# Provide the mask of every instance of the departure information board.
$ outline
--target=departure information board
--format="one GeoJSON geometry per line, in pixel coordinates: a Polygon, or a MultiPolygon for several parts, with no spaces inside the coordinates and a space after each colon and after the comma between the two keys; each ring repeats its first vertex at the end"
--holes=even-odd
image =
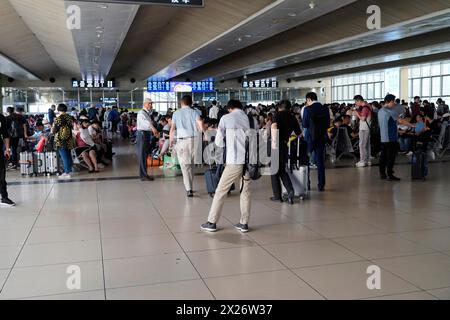
{"type": "Polygon", "coordinates": [[[103,80],[85,80],[77,81],[79,80],[75,80],[73,81],[72,82],[72,88],[115,88],[115,82],[111,80],[107,81],[103,80]]]}
{"type": "Polygon", "coordinates": [[[132,4],[147,5],[159,5],[178,6],[199,7],[203,7],[204,5],[204,0],[79,0],[81,1],[86,2],[90,2],[113,3],[132,4]]]}
{"type": "Polygon", "coordinates": [[[180,82],[158,81],[154,81],[148,80],[147,92],[191,92],[195,93],[204,92],[215,92],[215,87],[213,81],[207,81],[185,82],[180,82]]]}
{"type": "Polygon", "coordinates": [[[278,81],[274,80],[256,80],[254,81],[244,81],[242,84],[243,88],[278,88],[278,81]]]}

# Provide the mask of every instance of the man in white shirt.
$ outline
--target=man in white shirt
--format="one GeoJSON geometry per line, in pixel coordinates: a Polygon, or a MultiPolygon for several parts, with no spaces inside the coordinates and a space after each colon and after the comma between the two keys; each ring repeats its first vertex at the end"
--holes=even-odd
{"type": "Polygon", "coordinates": [[[212,106],[209,112],[209,118],[212,119],[218,119],[219,107],[217,105],[217,101],[213,101],[212,104],[212,106]]]}
{"type": "Polygon", "coordinates": [[[158,135],[158,131],[156,129],[153,125],[153,120],[151,115],[153,108],[153,103],[151,99],[147,98],[144,101],[144,105],[142,110],[138,112],[137,119],[137,154],[139,162],[140,172],[139,171],[141,181],[152,181],[155,179],[148,175],[147,168],[147,161],[149,154],[150,150],[150,146],[152,135],[158,135]]]}
{"type": "Polygon", "coordinates": [[[223,116],[220,122],[215,142],[218,147],[225,147],[225,136],[227,145],[226,152],[226,164],[225,169],[218,185],[208,219],[208,222],[201,226],[202,231],[217,232],[217,222],[219,221],[226,197],[233,184],[241,185],[242,191],[240,196],[241,218],[240,223],[234,227],[243,233],[249,232],[248,224],[250,216],[251,204],[251,192],[250,190],[251,180],[247,172],[243,178],[244,173],[246,150],[245,145],[247,135],[246,132],[251,129],[248,115],[244,112],[241,102],[235,100],[231,100],[227,107],[231,112],[227,115],[223,116]]]}
{"type": "Polygon", "coordinates": [[[175,139],[175,132],[177,142],[176,149],[176,153],[178,157],[183,176],[183,179],[187,194],[190,198],[194,196],[193,188],[194,170],[195,165],[194,162],[196,147],[201,146],[201,137],[200,132],[202,131],[203,125],[200,112],[192,107],[192,96],[186,95],[181,100],[181,109],[174,113],[172,117],[172,124],[170,132],[170,146],[173,147],[175,139]],[[198,137],[199,139],[200,144],[195,142],[198,137]]]}

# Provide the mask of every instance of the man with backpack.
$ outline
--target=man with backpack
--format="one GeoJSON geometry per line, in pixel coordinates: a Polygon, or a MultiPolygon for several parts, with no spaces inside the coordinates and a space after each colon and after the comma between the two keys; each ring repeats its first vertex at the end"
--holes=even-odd
{"type": "Polygon", "coordinates": [[[356,165],[356,167],[362,167],[371,166],[372,164],[370,160],[371,154],[371,141],[370,130],[372,119],[372,109],[368,103],[364,99],[361,95],[356,95],[354,99],[357,110],[354,111],[354,115],[359,119],[359,139],[360,161],[356,165]]]}
{"type": "Polygon", "coordinates": [[[247,133],[251,128],[248,115],[243,111],[243,107],[241,102],[237,100],[230,100],[227,107],[231,113],[223,116],[219,124],[217,135],[215,141],[216,145],[222,148],[225,146],[225,137],[227,146],[226,151],[226,165],[215,194],[208,218],[208,222],[202,225],[201,230],[209,232],[217,232],[217,224],[220,218],[226,197],[231,188],[235,182],[237,186],[241,185],[240,205],[241,209],[241,219],[239,224],[235,225],[236,229],[243,233],[249,232],[248,222],[249,223],[251,204],[251,190],[250,192],[251,179],[249,170],[245,170],[247,154],[246,144],[247,140],[247,133]]]}
{"type": "Polygon", "coordinates": [[[306,95],[306,108],[304,109],[303,120],[302,119],[303,128],[307,129],[305,132],[305,138],[308,143],[309,152],[314,154],[315,161],[318,171],[318,190],[321,192],[325,191],[326,180],[325,171],[325,147],[327,139],[327,133],[330,123],[330,118],[329,109],[318,102],[317,93],[311,92],[306,95]]]}
{"type": "MultiPolygon", "coordinates": [[[[8,107],[7,110],[8,115],[6,118],[6,125],[9,133],[11,150],[11,159],[12,169],[15,170],[18,168],[19,162],[19,157],[21,150],[19,150],[19,146],[22,140],[27,139],[27,123],[26,118],[14,111],[16,110],[12,107],[8,107]]],[[[19,110],[19,108],[16,109],[19,110]]]]}

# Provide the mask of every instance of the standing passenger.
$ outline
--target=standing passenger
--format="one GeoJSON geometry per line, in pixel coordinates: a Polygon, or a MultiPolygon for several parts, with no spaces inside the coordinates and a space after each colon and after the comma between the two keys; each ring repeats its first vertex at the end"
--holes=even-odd
{"type": "Polygon", "coordinates": [[[304,109],[303,124],[303,128],[307,129],[305,135],[306,140],[307,140],[310,153],[314,153],[314,158],[318,171],[318,188],[320,192],[325,191],[326,178],[325,173],[325,146],[327,138],[327,132],[330,122],[330,118],[329,109],[318,102],[317,93],[311,92],[306,95],[306,103],[307,107],[304,109]]]}
{"type": "Polygon", "coordinates": [[[147,168],[147,161],[150,151],[150,146],[151,140],[153,135],[157,135],[157,131],[153,124],[152,114],[153,104],[152,100],[147,97],[144,101],[143,109],[138,113],[137,118],[137,155],[139,162],[140,173],[139,171],[141,181],[152,181],[155,179],[148,175],[147,168]]]}
{"type": "MultiPolygon", "coordinates": [[[[177,141],[176,148],[176,153],[179,159],[186,191],[189,198],[194,196],[193,186],[194,174],[194,161],[197,144],[196,141],[200,136],[203,126],[201,118],[201,114],[199,110],[192,108],[192,96],[186,95],[181,100],[181,109],[174,113],[172,117],[172,124],[170,132],[170,146],[173,148],[175,137],[177,141]]],[[[201,147],[201,138],[200,141],[199,139],[201,147]]]]}
{"type": "Polygon", "coordinates": [[[223,148],[225,145],[225,138],[228,147],[226,149],[226,165],[216,191],[210,211],[207,223],[203,224],[200,228],[204,231],[213,232],[217,232],[217,224],[220,218],[226,197],[233,184],[240,185],[242,190],[240,198],[241,218],[240,223],[234,227],[243,233],[250,231],[248,225],[250,216],[251,204],[251,192],[250,190],[251,180],[248,173],[244,174],[246,150],[246,133],[250,128],[249,118],[243,110],[242,102],[235,100],[231,100],[228,104],[229,114],[221,118],[219,125],[217,135],[215,139],[216,145],[223,148]]]}
{"type": "Polygon", "coordinates": [[[56,146],[62,159],[64,167],[64,173],[58,178],[65,179],[70,179],[72,170],[72,158],[71,151],[74,147],[74,140],[72,131],[73,127],[73,122],[71,116],[67,114],[68,109],[65,104],[59,104],[57,109],[60,114],[58,118],[55,119],[54,125],[51,132],[55,135],[56,146]]]}

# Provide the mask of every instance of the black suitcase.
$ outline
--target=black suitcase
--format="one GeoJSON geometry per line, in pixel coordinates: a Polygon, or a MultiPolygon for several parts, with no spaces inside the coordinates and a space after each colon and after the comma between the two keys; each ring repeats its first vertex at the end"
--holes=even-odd
{"type": "Polygon", "coordinates": [[[206,186],[208,194],[213,198],[220,180],[219,176],[217,174],[217,169],[216,169],[211,168],[207,170],[204,175],[205,177],[206,186]]]}
{"type": "Polygon", "coordinates": [[[415,180],[425,180],[428,174],[427,154],[422,151],[415,151],[412,157],[411,164],[411,169],[412,179],[415,180]]]}
{"type": "MultiPolygon", "coordinates": [[[[210,196],[210,197],[214,197],[217,188],[224,170],[224,165],[220,165],[216,168],[211,168],[206,171],[204,175],[206,184],[207,191],[210,196]]],[[[229,194],[236,189],[236,188],[235,184],[233,184],[228,193],[229,194]]]]}

